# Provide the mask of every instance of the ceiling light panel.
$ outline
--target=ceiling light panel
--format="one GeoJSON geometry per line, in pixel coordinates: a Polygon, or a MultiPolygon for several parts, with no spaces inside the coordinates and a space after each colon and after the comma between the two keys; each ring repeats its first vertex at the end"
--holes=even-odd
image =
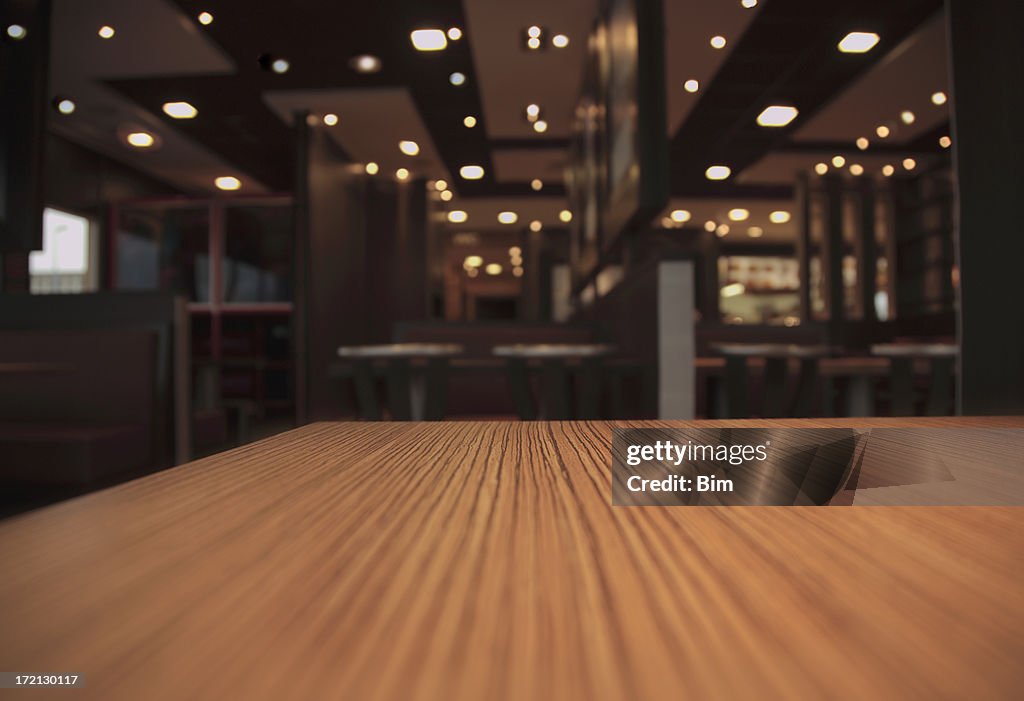
{"type": "Polygon", "coordinates": [[[411,32],[410,38],[414,48],[420,51],[438,51],[447,48],[447,38],[445,32],[439,29],[420,29],[411,32]]]}

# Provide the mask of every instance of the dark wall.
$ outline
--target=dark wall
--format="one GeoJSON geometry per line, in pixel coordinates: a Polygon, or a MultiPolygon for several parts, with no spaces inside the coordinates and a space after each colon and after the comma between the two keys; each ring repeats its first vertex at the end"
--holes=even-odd
{"type": "Polygon", "coordinates": [[[70,210],[97,218],[101,226],[105,224],[107,207],[110,203],[120,200],[142,197],[183,194],[179,190],[142,172],[51,133],[47,135],[45,152],[44,197],[46,205],[70,210]]]}
{"type": "Polygon", "coordinates": [[[367,247],[364,267],[370,271],[367,308],[373,312],[368,321],[367,338],[362,342],[389,343],[393,341],[395,322],[425,319],[429,307],[427,296],[427,245],[426,182],[422,180],[399,182],[380,178],[362,179],[362,206],[366,222],[367,247]]]}
{"type": "Polygon", "coordinates": [[[948,1],[953,80],[953,138],[958,195],[957,250],[960,275],[959,336],[961,354],[959,410],[965,414],[1024,414],[1024,276],[1021,271],[1024,249],[1019,206],[1024,197],[1024,181],[1020,174],[1024,145],[1019,133],[1024,97],[1019,85],[1024,62],[1018,29],[1024,24],[1024,8],[1018,3],[995,0],[952,0],[948,1]]]}
{"type": "Polygon", "coordinates": [[[2,4],[2,27],[19,23],[28,33],[18,41],[4,36],[0,43],[0,251],[21,254],[18,260],[41,245],[42,179],[42,145],[48,102],[48,68],[51,4],[49,0],[9,0],[2,4]]]}
{"type": "Polygon", "coordinates": [[[342,381],[332,378],[332,368],[339,364],[338,346],[391,342],[396,322],[421,320],[427,317],[426,205],[425,182],[418,180],[400,184],[383,177],[371,178],[355,171],[322,130],[308,128],[302,115],[296,118],[297,162],[295,190],[298,280],[296,331],[300,386],[297,396],[305,403],[299,419],[318,420],[343,417],[351,410],[342,381]]]}

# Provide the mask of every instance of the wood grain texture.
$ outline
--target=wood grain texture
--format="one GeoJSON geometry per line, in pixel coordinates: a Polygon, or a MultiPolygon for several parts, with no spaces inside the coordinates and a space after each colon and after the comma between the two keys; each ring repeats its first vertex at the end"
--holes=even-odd
{"type": "MultiPolygon", "coordinates": [[[[85,673],[86,689],[6,693],[12,698],[139,699],[463,699],[1017,698],[1024,676],[1023,508],[611,508],[608,459],[612,426],[686,426],[685,422],[317,424],[0,524],[0,670],[85,673]]],[[[722,425],[876,426],[1024,425],[1023,419],[720,421],[722,425]]]]}

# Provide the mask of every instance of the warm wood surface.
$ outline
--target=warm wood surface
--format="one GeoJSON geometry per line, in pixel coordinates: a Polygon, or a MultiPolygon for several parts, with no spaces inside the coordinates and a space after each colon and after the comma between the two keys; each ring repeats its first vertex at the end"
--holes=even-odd
{"type": "MultiPolygon", "coordinates": [[[[1024,508],[613,508],[609,504],[610,423],[355,424],[318,424],[0,524],[0,671],[84,672],[86,689],[0,693],[3,698],[146,699],[482,699],[1019,698],[1024,680],[1024,508]]],[[[731,425],[1024,425],[1024,420],[917,419],[898,421],[727,422],[731,425]]]]}

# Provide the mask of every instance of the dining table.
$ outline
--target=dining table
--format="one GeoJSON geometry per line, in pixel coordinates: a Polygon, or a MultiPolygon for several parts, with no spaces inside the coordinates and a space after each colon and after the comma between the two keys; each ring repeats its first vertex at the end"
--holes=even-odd
{"type": "Polygon", "coordinates": [[[0,673],[81,674],[81,689],[0,690],[0,697],[96,700],[229,699],[515,699],[726,699],[1019,698],[1024,678],[1024,508],[1008,506],[677,507],[612,506],[610,455],[614,428],[761,427],[842,427],[1024,428],[1024,417],[586,422],[318,422],[50,507],[0,521],[0,673]]]}

